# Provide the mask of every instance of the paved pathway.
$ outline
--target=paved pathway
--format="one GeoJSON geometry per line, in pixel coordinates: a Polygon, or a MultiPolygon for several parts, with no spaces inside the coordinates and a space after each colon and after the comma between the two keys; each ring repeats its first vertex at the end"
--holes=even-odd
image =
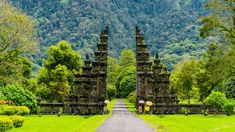
{"type": "Polygon", "coordinates": [[[107,119],[106,120],[96,131],[97,132],[154,132],[155,130],[151,128],[140,119],[130,112],[128,110],[126,107],[125,103],[120,99],[118,99],[113,109],[113,115],[107,119]]]}

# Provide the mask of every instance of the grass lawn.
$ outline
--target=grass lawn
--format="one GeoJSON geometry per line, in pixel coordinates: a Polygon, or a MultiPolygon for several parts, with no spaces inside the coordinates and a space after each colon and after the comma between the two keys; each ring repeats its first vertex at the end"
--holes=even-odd
{"type": "MultiPolygon", "coordinates": [[[[22,127],[20,128],[14,128],[9,132],[94,132],[105,120],[105,119],[111,115],[111,113],[107,115],[82,116],[76,115],[62,115],[61,117],[57,117],[57,115],[42,115],[42,117],[37,116],[39,115],[34,115],[26,116],[26,120],[22,127]]],[[[109,105],[109,110],[111,110],[116,100],[112,100],[109,105]]]]}
{"type": "Polygon", "coordinates": [[[180,132],[234,132],[235,130],[235,115],[231,116],[219,115],[215,116],[215,115],[204,116],[202,115],[191,115],[187,116],[183,115],[165,115],[164,117],[160,118],[159,116],[153,115],[138,115],[141,119],[145,121],[149,125],[159,131],[163,131],[180,132]]]}
{"type": "MultiPolygon", "coordinates": [[[[166,115],[162,117],[161,116],[153,115],[138,115],[138,117],[145,121],[148,125],[154,128],[158,131],[162,131],[179,132],[235,132],[235,115],[231,116],[221,115],[210,115],[206,116],[200,115],[191,115],[187,116],[183,115],[166,115]]],[[[128,106],[134,106],[128,100],[124,100],[124,102],[128,104],[128,106]]],[[[130,107],[129,111],[134,111],[134,109],[130,107]]]]}

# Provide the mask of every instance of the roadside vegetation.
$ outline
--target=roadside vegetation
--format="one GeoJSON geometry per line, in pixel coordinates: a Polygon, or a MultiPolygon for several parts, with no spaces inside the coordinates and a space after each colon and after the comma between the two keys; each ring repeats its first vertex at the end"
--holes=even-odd
{"type": "Polygon", "coordinates": [[[41,131],[46,132],[50,132],[54,131],[59,132],[73,131],[86,132],[94,132],[105,120],[107,118],[112,115],[112,109],[116,101],[116,99],[113,99],[108,105],[108,109],[110,110],[109,114],[99,115],[88,115],[84,116],[78,115],[62,115],[59,117],[56,115],[29,115],[25,117],[25,122],[23,126],[21,128],[13,129],[9,132],[39,132],[41,131]]]}

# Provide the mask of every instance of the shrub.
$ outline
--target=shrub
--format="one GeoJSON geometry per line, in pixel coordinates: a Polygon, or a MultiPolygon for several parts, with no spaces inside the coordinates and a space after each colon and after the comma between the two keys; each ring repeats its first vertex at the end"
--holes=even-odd
{"type": "Polygon", "coordinates": [[[8,85],[8,86],[0,88],[0,92],[2,92],[5,96],[6,100],[12,100],[15,104],[17,106],[26,106],[32,110],[34,112],[36,112],[37,108],[37,99],[35,95],[26,89],[25,89],[22,87],[18,85],[8,85]]]}
{"type": "Polygon", "coordinates": [[[136,91],[131,92],[128,96],[128,100],[133,103],[137,102],[136,101],[136,91]]]}
{"type": "Polygon", "coordinates": [[[13,116],[10,117],[10,118],[13,122],[14,127],[18,128],[22,126],[25,120],[25,118],[21,116],[15,115],[13,116]]]}
{"type": "Polygon", "coordinates": [[[12,128],[13,126],[13,122],[9,117],[5,116],[0,116],[0,132],[3,132],[8,130],[12,128]]]}
{"type": "Polygon", "coordinates": [[[182,114],[183,112],[187,117],[190,111],[187,109],[189,108],[183,107],[181,109],[182,114]]]}
{"type": "Polygon", "coordinates": [[[234,101],[230,100],[228,100],[222,107],[223,112],[225,112],[228,116],[232,114],[233,113],[235,104],[234,101]]]}
{"type": "Polygon", "coordinates": [[[0,105],[3,105],[7,104],[7,101],[3,100],[0,100],[0,105]]]}
{"type": "Polygon", "coordinates": [[[3,106],[1,110],[1,114],[4,115],[9,115],[7,116],[11,115],[15,115],[17,112],[17,108],[16,110],[15,106],[3,106]]]}
{"type": "Polygon", "coordinates": [[[24,106],[3,106],[1,110],[0,111],[1,114],[4,115],[9,115],[7,116],[11,115],[15,115],[16,114],[21,115],[25,115],[30,113],[30,109],[28,107],[24,106]]]}
{"type": "Polygon", "coordinates": [[[209,109],[205,109],[207,110],[202,110],[203,115],[206,116],[209,114],[209,109]]]}
{"type": "Polygon", "coordinates": [[[136,89],[136,75],[134,74],[131,75],[123,77],[123,79],[121,80],[119,88],[120,88],[117,92],[119,97],[125,98],[126,97],[133,91],[136,89]]]}
{"type": "Polygon", "coordinates": [[[224,93],[225,93],[227,98],[235,98],[235,76],[232,77],[227,80],[226,81],[223,86],[222,91],[224,93]]]}
{"type": "Polygon", "coordinates": [[[5,100],[0,100],[0,105],[14,105],[14,102],[10,100],[9,101],[5,100]]]}
{"type": "Polygon", "coordinates": [[[117,97],[119,98],[122,97],[126,97],[128,96],[130,92],[134,91],[136,83],[136,78],[135,80],[136,74],[136,68],[132,66],[130,67],[128,67],[122,70],[121,74],[120,72],[116,80],[115,85],[117,93],[117,97]]]}
{"type": "Polygon", "coordinates": [[[61,107],[60,106],[59,111],[57,116],[60,117],[63,113],[63,108],[61,107]]]}
{"type": "Polygon", "coordinates": [[[212,105],[215,110],[216,114],[219,108],[220,108],[226,103],[227,99],[224,93],[212,91],[212,93],[205,99],[205,103],[208,105],[212,105]]]}
{"type": "Polygon", "coordinates": [[[16,106],[18,116],[19,115],[25,115],[30,113],[30,109],[28,107],[24,106],[16,106]]]}
{"type": "Polygon", "coordinates": [[[116,97],[116,89],[114,85],[108,85],[107,92],[108,99],[109,97],[111,99],[116,97]]]}

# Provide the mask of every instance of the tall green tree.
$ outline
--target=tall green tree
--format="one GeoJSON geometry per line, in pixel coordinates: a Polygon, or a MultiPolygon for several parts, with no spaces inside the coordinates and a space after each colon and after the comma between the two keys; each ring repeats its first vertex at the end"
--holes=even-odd
{"type": "Polygon", "coordinates": [[[209,95],[212,90],[216,90],[227,93],[223,90],[225,87],[223,82],[228,82],[231,77],[235,75],[235,57],[234,59],[235,51],[235,46],[234,48],[235,40],[235,0],[211,0],[204,6],[211,10],[210,14],[206,16],[201,18],[202,26],[200,31],[200,35],[205,38],[211,36],[216,36],[221,41],[209,44],[207,51],[204,57],[202,66],[205,72],[197,77],[198,85],[200,85],[200,92],[202,99],[209,95]]]}
{"type": "Polygon", "coordinates": [[[0,3],[0,85],[12,84],[16,83],[23,84],[26,82],[29,77],[32,70],[32,65],[30,61],[24,56],[29,55],[26,53],[32,53],[35,51],[37,42],[36,39],[36,33],[34,20],[31,17],[27,16],[19,10],[18,9],[14,7],[5,0],[1,0],[0,3]]]}
{"type": "Polygon", "coordinates": [[[234,45],[235,39],[235,1],[233,0],[212,0],[206,4],[205,7],[211,10],[211,13],[208,15],[204,17],[202,17],[201,21],[203,25],[201,29],[200,35],[203,37],[214,36],[220,37],[222,36],[226,38],[228,42],[229,42],[234,45]]]}
{"type": "Polygon", "coordinates": [[[123,97],[123,98],[128,96],[131,92],[133,92],[136,87],[135,88],[136,84],[136,67],[132,66],[130,67],[128,67],[124,69],[123,70],[118,76],[115,83],[115,86],[117,90],[117,97],[123,97]]]}
{"type": "Polygon", "coordinates": [[[48,54],[48,59],[43,61],[44,66],[40,70],[38,74],[38,81],[39,85],[43,85],[46,87],[40,87],[42,88],[38,90],[40,95],[44,95],[44,98],[47,99],[55,101],[62,101],[68,96],[69,92],[70,89],[74,82],[75,77],[74,75],[81,71],[82,62],[82,58],[80,54],[73,50],[69,44],[65,41],[62,41],[57,44],[58,45],[52,46],[47,50],[48,54]]]}
{"type": "Polygon", "coordinates": [[[108,98],[112,98],[116,97],[116,91],[115,82],[119,74],[119,65],[117,64],[117,60],[115,58],[109,57],[108,58],[108,81],[107,94],[108,98]]]}
{"type": "Polygon", "coordinates": [[[1,55],[5,50],[5,52],[11,50],[9,51],[16,49],[23,51],[28,51],[32,52],[36,47],[36,33],[34,20],[31,17],[27,16],[16,8],[11,5],[5,0],[1,0],[0,3],[0,51],[1,55]]]}
{"type": "Polygon", "coordinates": [[[108,58],[108,70],[107,68],[108,72],[108,83],[111,85],[115,84],[115,80],[116,80],[119,73],[118,71],[119,69],[119,65],[117,64],[117,60],[115,58],[109,57],[108,58]]]}
{"type": "Polygon", "coordinates": [[[195,72],[196,78],[196,87],[199,88],[199,100],[202,101],[210,94],[213,89],[213,84],[209,81],[211,81],[210,78],[210,74],[206,68],[205,63],[204,61],[200,60],[198,61],[197,62],[197,69],[199,69],[195,72]]]}
{"type": "Polygon", "coordinates": [[[122,50],[122,51],[118,61],[118,65],[120,66],[120,69],[124,69],[131,66],[135,66],[136,64],[135,56],[133,51],[131,50],[126,49],[122,50]]]}
{"type": "Polygon", "coordinates": [[[187,99],[189,104],[190,104],[190,101],[193,97],[196,98],[198,97],[198,89],[196,86],[196,72],[197,74],[196,61],[194,60],[183,60],[183,61],[177,64],[172,72],[170,79],[171,83],[171,87],[173,88],[177,91],[177,95],[182,99],[187,99]]]}
{"type": "Polygon", "coordinates": [[[122,79],[119,85],[120,90],[118,90],[117,94],[118,96],[124,98],[122,97],[127,97],[131,92],[135,91],[136,87],[136,74],[132,74],[134,73],[131,74],[126,76],[122,78],[122,79]]]}
{"type": "Polygon", "coordinates": [[[230,99],[235,99],[235,76],[232,77],[226,80],[223,86],[222,91],[224,94],[225,92],[226,97],[230,99]]]}

